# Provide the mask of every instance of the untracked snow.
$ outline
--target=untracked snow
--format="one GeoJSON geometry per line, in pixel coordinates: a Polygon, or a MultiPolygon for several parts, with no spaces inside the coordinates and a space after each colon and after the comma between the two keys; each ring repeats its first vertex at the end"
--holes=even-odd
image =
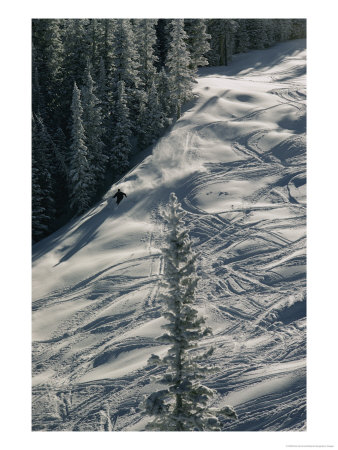
{"type": "Polygon", "coordinates": [[[159,299],[159,281],[164,268],[161,253],[165,232],[158,207],[167,203],[170,192],[175,192],[186,213],[185,220],[196,251],[200,253],[198,269],[197,309],[206,317],[214,335],[201,342],[201,348],[217,347],[211,361],[222,368],[207,378],[204,383],[218,392],[214,407],[230,404],[237,407],[238,421],[224,421],[224,430],[251,431],[304,430],[306,417],[306,322],[305,284],[306,270],[305,236],[306,230],[306,123],[305,94],[306,81],[305,40],[284,42],[268,49],[235,56],[229,67],[213,67],[200,69],[195,91],[196,98],[186,106],[181,117],[132,170],[116,184],[94,208],[33,247],[33,430],[102,430],[101,411],[109,410],[113,431],[143,430],[148,420],[139,408],[143,396],[159,389],[149,378],[162,369],[146,364],[150,354],[164,355],[166,348],[154,339],[162,333],[162,306],[159,299]],[[118,188],[128,195],[117,207],[112,197],[118,188]]]}

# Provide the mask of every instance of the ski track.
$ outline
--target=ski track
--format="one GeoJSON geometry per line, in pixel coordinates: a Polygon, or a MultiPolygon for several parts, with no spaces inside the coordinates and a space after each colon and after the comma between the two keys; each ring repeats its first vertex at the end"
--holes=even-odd
{"type": "MultiPolygon", "coordinates": [[[[300,431],[306,429],[306,304],[305,239],[306,211],[302,188],[306,180],[304,132],[305,97],[304,62],[301,55],[294,65],[292,56],[285,57],[279,65],[254,73],[227,77],[215,68],[208,68],[204,79],[201,74],[199,83],[207,83],[209,77],[240,86],[243,81],[254,89],[261,89],[273,104],[262,107],[253,103],[254,109],[239,116],[207,123],[194,123],[189,115],[202,106],[198,103],[187,110],[171,132],[181,131],[184,142],[184,157],[189,162],[203,164],[203,169],[189,173],[176,183],[176,191],[186,213],[185,220],[196,251],[200,252],[198,271],[200,278],[197,300],[197,306],[213,329],[214,335],[201,343],[203,349],[214,343],[216,348],[212,362],[220,366],[220,371],[208,377],[205,384],[218,390],[215,405],[234,404],[239,417],[239,421],[224,421],[224,429],[231,431],[300,431]],[[232,152],[239,157],[227,161],[207,158],[199,146],[205,132],[221,136],[221,128],[237,126],[243,122],[248,123],[248,128],[239,128],[227,142],[232,152]],[[246,196],[240,196],[226,191],[249,182],[246,196]],[[266,121],[270,114],[277,114],[278,126],[274,128],[266,121]],[[275,141],[276,132],[284,134],[275,141]],[[285,116],[280,111],[289,107],[285,116]]],[[[159,281],[163,272],[163,262],[160,251],[164,231],[158,208],[166,203],[171,187],[164,190],[165,195],[154,195],[150,209],[143,219],[149,227],[137,237],[143,253],[130,251],[127,256],[115,262],[113,252],[110,263],[76,281],[61,284],[33,302],[33,328],[49,315],[56,314],[48,331],[33,339],[33,430],[98,431],[104,429],[108,414],[114,431],[143,430],[146,422],[140,408],[141,397],[155,389],[149,378],[162,369],[146,366],[148,355],[162,349],[155,341],[157,327],[161,320],[161,306],[159,281]],[[65,317],[57,315],[60,310],[68,312],[65,317]]],[[[148,162],[141,162],[120,181],[132,180],[135,170],[146,170],[148,162]]],[[[36,245],[37,262],[44,244],[49,250],[48,243],[36,245]]],[[[95,231],[89,230],[86,239],[95,239],[95,231]]],[[[60,260],[63,265],[73,256],[70,248],[67,259],[60,260]]],[[[238,105],[248,97],[236,95],[238,105]]],[[[118,251],[120,247],[116,243],[111,252],[118,251]]],[[[202,97],[200,103],[209,101],[208,97],[202,97]]],[[[274,54],[272,48],[264,54],[274,54]]],[[[93,215],[88,214],[87,219],[93,220],[93,215]]]]}

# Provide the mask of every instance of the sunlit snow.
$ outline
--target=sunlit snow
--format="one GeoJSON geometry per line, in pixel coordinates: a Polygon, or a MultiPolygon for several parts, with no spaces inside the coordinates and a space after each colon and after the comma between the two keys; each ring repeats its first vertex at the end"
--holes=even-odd
{"type": "Polygon", "coordinates": [[[170,192],[175,192],[186,213],[185,222],[199,256],[198,267],[199,283],[196,306],[205,316],[215,335],[200,343],[207,349],[212,342],[217,347],[211,361],[221,367],[220,371],[208,377],[204,382],[218,391],[215,406],[234,404],[240,420],[224,422],[224,430],[305,430],[306,385],[305,380],[305,274],[306,169],[305,150],[306,113],[305,104],[305,40],[283,42],[268,49],[235,56],[229,67],[201,68],[195,89],[196,99],[187,105],[182,116],[167,132],[104,197],[94,208],[33,247],[33,428],[39,430],[99,430],[99,412],[107,403],[114,418],[114,430],[143,430],[147,420],[138,408],[144,392],[151,392],[153,388],[150,376],[160,369],[147,366],[147,359],[153,353],[159,354],[165,350],[156,340],[162,324],[159,280],[163,271],[161,252],[164,229],[157,208],[167,202],[170,192]],[[128,195],[117,208],[112,198],[118,187],[128,195]],[[66,400],[69,406],[66,419],[60,408],[66,400]]]}

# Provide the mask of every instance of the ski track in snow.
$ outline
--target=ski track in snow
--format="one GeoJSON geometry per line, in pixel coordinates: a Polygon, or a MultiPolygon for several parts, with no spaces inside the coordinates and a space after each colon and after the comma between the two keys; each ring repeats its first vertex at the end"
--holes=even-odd
{"type": "Polygon", "coordinates": [[[159,281],[163,272],[163,263],[160,251],[164,231],[158,208],[168,201],[169,192],[175,191],[186,213],[186,223],[196,251],[200,252],[198,272],[200,279],[196,304],[215,334],[201,342],[201,347],[216,346],[212,361],[220,367],[220,371],[209,376],[205,383],[218,391],[214,406],[230,404],[236,407],[239,421],[224,421],[224,429],[233,431],[304,430],[306,426],[306,275],[305,232],[306,227],[305,92],[305,40],[281,43],[270,49],[236,56],[231,66],[201,69],[196,90],[198,98],[186,107],[184,114],[155,146],[152,152],[123,177],[92,210],[33,247],[33,430],[107,430],[108,415],[114,431],[143,430],[149,418],[142,415],[139,406],[143,395],[158,389],[149,378],[161,369],[147,366],[147,360],[152,353],[162,354],[167,348],[154,340],[161,334],[162,323],[159,281]],[[129,196],[117,208],[111,200],[118,184],[129,196]]]}

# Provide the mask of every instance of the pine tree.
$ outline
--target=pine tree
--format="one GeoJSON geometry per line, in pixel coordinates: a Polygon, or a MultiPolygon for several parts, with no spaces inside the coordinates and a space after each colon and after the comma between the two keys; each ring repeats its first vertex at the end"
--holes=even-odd
{"type": "Polygon", "coordinates": [[[158,21],[154,19],[134,19],[134,33],[137,44],[137,48],[139,57],[139,66],[138,70],[142,87],[148,94],[157,74],[156,65],[158,58],[155,53],[156,43],[156,34],[155,27],[158,21]]]}
{"type": "Polygon", "coordinates": [[[275,30],[275,20],[273,19],[265,19],[264,22],[265,28],[265,32],[267,37],[267,41],[265,46],[268,47],[272,46],[276,41],[275,30]]]}
{"type": "Polygon", "coordinates": [[[290,39],[292,32],[292,20],[290,19],[276,19],[276,28],[275,26],[276,34],[276,40],[279,41],[284,41],[290,39]]]}
{"type": "Polygon", "coordinates": [[[43,94],[40,86],[38,68],[34,63],[34,59],[33,58],[32,69],[33,69],[32,76],[32,112],[37,116],[45,118],[46,116],[46,108],[43,94]]]}
{"type": "Polygon", "coordinates": [[[45,111],[43,117],[45,125],[50,129],[55,129],[61,124],[63,112],[62,110],[64,91],[63,92],[64,72],[64,61],[65,55],[63,42],[62,41],[60,20],[54,19],[34,19],[32,23],[33,55],[32,66],[33,64],[33,71],[37,71],[39,79],[40,90],[45,102],[45,111]]]}
{"type": "MultiPolygon", "coordinates": [[[[127,105],[129,112],[129,119],[133,133],[138,134],[139,130],[138,124],[140,122],[138,117],[144,96],[142,92],[143,88],[141,85],[141,81],[139,73],[139,69],[140,65],[138,52],[135,39],[135,34],[130,19],[118,19],[114,21],[114,29],[113,52],[112,62],[113,66],[112,83],[109,88],[115,95],[112,101],[113,104],[116,100],[116,96],[118,92],[117,85],[119,81],[123,81],[126,95],[127,105]]],[[[116,121],[116,117],[113,112],[112,120],[116,121]]]]}
{"type": "Polygon", "coordinates": [[[169,85],[169,78],[163,66],[161,70],[158,74],[157,79],[157,90],[159,102],[163,116],[164,127],[170,125],[170,117],[172,112],[171,95],[169,85]]]}
{"type": "Polygon", "coordinates": [[[107,158],[104,152],[104,144],[102,140],[103,130],[102,124],[103,120],[100,106],[100,102],[96,94],[96,87],[91,75],[90,67],[88,62],[85,70],[84,79],[84,84],[81,90],[82,105],[83,111],[83,125],[85,133],[88,158],[88,162],[96,188],[102,186],[105,174],[107,163],[107,158]]]}
{"type": "Polygon", "coordinates": [[[99,72],[100,68],[100,61],[102,57],[103,49],[104,31],[104,27],[99,19],[89,19],[88,28],[87,26],[86,34],[87,34],[86,38],[88,42],[89,48],[89,55],[90,61],[92,68],[92,75],[96,78],[99,72]]]}
{"type": "Polygon", "coordinates": [[[231,418],[236,418],[236,413],[230,406],[218,411],[208,406],[215,392],[200,382],[213,368],[202,365],[200,361],[209,357],[214,352],[212,348],[202,354],[196,354],[194,350],[202,338],[211,334],[211,330],[204,326],[205,321],[204,317],[198,317],[198,312],[193,306],[198,279],[196,275],[196,263],[197,255],[191,250],[191,242],[187,232],[184,228],[183,219],[184,214],[174,193],[171,193],[167,208],[163,213],[163,218],[167,222],[169,230],[167,238],[167,245],[162,251],[165,263],[164,282],[165,292],[162,296],[166,306],[164,316],[167,320],[167,324],[162,327],[167,331],[158,339],[162,343],[171,345],[169,351],[162,359],[153,354],[148,363],[167,367],[164,376],[159,376],[155,381],[166,385],[166,389],[153,393],[145,400],[144,405],[147,414],[155,416],[154,420],[146,427],[151,430],[172,431],[191,431],[220,430],[220,423],[218,417],[222,415],[231,418]]]}
{"type": "Polygon", "coordinates": [[[70,167],[69,171],[70,187],[70,195],[71,199],[70,206],[76,214],[80,214],[86,210],[90,205],[91,195],[92,178],[90,174],[90,168],[88,162],[87,148],[85,143],[86,139],[82,121],[83,109],[82,110],[80,91],[74,82],[73,98],[71,107],[72,113],[72,125],[71,136],[72,136],[70,149],[71,153],[70,158],[70,167]]]}
{"type": "Polygon", "coordinates": [[[238,23],[234,20],[230,19],[210,19],[208,22],[208,31],[211,35],[211,39],[210,43],[211,49],[208,55],[208,58],[211,65],[228,65],[232,58],[234,52],[235,40],[235,33],[238,27],[238,23]]]}
{"type": "Polygon", "coordinates": [[[55,205],[54,186],[52,174],[55,169],[52,145],[52,141],[41,117],[37,116],[33,116],[32,131],[32,231],[34,242],[48,234],[55,216],[55,205]]]}
{"type": "Polygon", "coordinates": [[[268,38],[266,32],[266,27],[264,19],[247,19],[246,24],[247,22],[247,29],[249,34],[250,42],[250,48],[255,49],[263,49],[268,46],[268,38]]]}
{"type": "Polygon", "coordinates": [[[116,86],[119,81],[124,81],[126,92],[128,93],[139,87],[140,79],[138,70],[139,68],[139,58],[136,45],[134,33],[129,19],[116,19],[115,24],[113,46],[113,73],[115,84],[116,86]]]}
{"type": "Polygon", "coordinates": [[[190,54],[191,62],[190,66],[194,71],[199,67],[208,65],[208,61],[205,56],[210,50],[210,46],[209,41],[211,37],[206,31],[206,27],[205,20],[201,19],[185,19],[185,29],[187,33],[188,37],[188,49],[190,54]]]}
{"type": "Polygon", "coordinates": [[[113,64],[114,56],[114,42],[115,36],[116,20],[110,19],[102,19],[99,21],[99,25],[102,30],[102,42],[99,42],[100,54],[103,59],[105,67],[107,80],[107,86],[112,84],[113,75],[114,71],[114,62],[113,64]]]}
{"type": "Polygon", "coordinates": [[[164,65],[166,60],[170,42],[170,35],[171,19],[158,19],[156,27],[156,33],[157,41],[156,50],[156,54],[158,58],[157,68],[159,72],[164,65]]]}
{"type": "Polygon", "coordinates": [[[173,108],[173,112],[178,119],[181,114],[181,108],[184,103],[192,98],[192,88],[194,80],[194,71],[190,69],[191,61],[186,42],[187,38],[187,35],[184,29],[184,19],[173,19],[172,22],[171,41],[167,56],[166,66],[169,79],[169,84],[173,108]]]}
{"type": "Polygon", "coordinates": [[[291,32],[290,39],[296,39],[305,38],[306,36],[306,19],[292,19],[292,28],[291,32]]]}
{"type": "MultiPolygon", "coordinates": [[[[63,104],[64,117],[68,117],[72,102],[74,83],[78,86],[81,86],[86,65],[91,56],[91,50],[89,38],[87,31],[88,21],[87,19],[62,19],[63,29],[63,39],[65,52],[64,67],[64,71],[65,77],[63,85],[63,104]]],[[[60,128],[66,130],[68,123],[66,123],[60,128]]]]}
{"type": "Polygon", "coordinates": [[[116,117],[116,121],[114,125],[114,132],[110,157],[110,165],[115,173],[122,173],[129,167],[129,154],[131,150],[130,135],[131,137],[131,125],[129,117],[129,110],[127,104],[127,99],[124,81],[117,82],[118,96],[116,103],[114,116],[116,117]]]}
{"type": "Polygon", "coordinates": [[[165,116],[159,101],[159,98],[156,86],[154,80],[149,92],[148,101],[148,109],[149,125],[150,129],[149,132],[151,143],[156,139],[157,139],[160,133],[164,126],[165,120],[165,116]]]}
{"type": "Polygon", "coordinates": [[[238,19],[237,21],[238,25],[237,30],[235,34],[235,53],[244,53],[248,51],[250,47],[250,41],[246,23],[246,19],[238,19]]]}
{"type": "Polygon", "coordinates": [[[139,143],[141,148],[144,148],[153,143],[159,136],[161,131],[164,126],[165,118],[160,104],[156,87],[154,80],[153,82],[148,95],[146,95],[144,102],[141,109],[139,118],[140,122],[140,126],[139,143]]]}
{"type": "Polygon", "coordinates": [[[66,137],[62,129],[59,127],[53,136],[53,142],[55,147],[55,151],[60,171],[62,171],[65,177],[65,179],[68,175],[69,154],[66,137]]]}
{"type": "Polygon", "coordinates": [[[100,60],[99,69],[99,73],[97,85],[97,95],[100,101],[100,105],[103,113],[104,118],[108,113],[108,106],[107,85],[107,77],[105,63],[103,57],[101,57],[100,60]]]}
{"type": "Polygon", "coordinates": [[[44,195],[43,190],[41,184],[41,174],[39,166],[37,162],[35,151],[33,145],[32,162],[32,235],[33,243],[41,239],[48,230],[48,215],[46,214],[46,210],[43,204],[43,199],[44,195]]]}

